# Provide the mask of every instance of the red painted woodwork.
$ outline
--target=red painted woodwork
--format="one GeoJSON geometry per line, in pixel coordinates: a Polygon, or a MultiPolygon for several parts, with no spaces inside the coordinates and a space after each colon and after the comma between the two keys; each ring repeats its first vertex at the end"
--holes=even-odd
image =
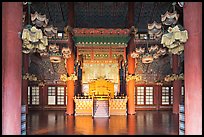
{"type": "Polygon", "coordinates": [[[67,22],[70,27],[74,27],[74,2],[68,2],[68,11],[70,12],[67,12],[68,16],[68,20],[67,21],[69,22],[67,22]]]}
{"type": "Polygon", "coordinates": [[[121,35],[123,35],[128,36],[130,32],[130,30],[128,29],[119,29],[121,28],[114,29],[110,28],[112,29],[100,28],[74,28],[73,31],[75,36],[103,36],[118,35],[116,36],[121,35]]]}
{"type": "MultiPolygon", "coordinates": [[[[74,81],[72,80],[68,80],[67,83],[67,107],[66,114],[71,115],[74,113],[74,99],[73,101],[74,93],[74,81]]],[[[74,74],[74,55],[73,51],[74,47],[72,46],[74,46],[72,38],[72,35],[69,31],[68,44],[68,45],[72,52],[71,57],[67,59],[67,63],[66,65],[68,76],[71,76],[69,75],[74,74]]],[[[68,10],[69,8],[68,17],[68,24],[70,27],[74,27],[74,3],[72,2],[68,2],[68,10]]]]}
{"type": "Polygon", "coordinates": [[[128,2],[128,28],[131,28],[129,27],[134,26],[134,2],[128,2]]]}
{"type": "MultiPolygon", "coordinates": [[[[134,95],[135,89],[134,91],[135,87],[135,80],[131,80],[127,82],[127,86],[128,86],[127,90],[128,102],[128,114],[135,114],[135,110],[134,99],[134,95]]],[[[135,64],[135,60],[133,57],[132,59],[129,53],[128,58],[128,73],[130,74],[134,74],[135,64]]]]}
{"type": "MultiPolygon", "coordinates": [[[[135,85],[135,81],[133,80],[131,80],[127,82],[127,88],[128,104],[128,114],[135,114],[135,106],[134,99],[135,85]]],[[[128,74],[134,74],[135,72],[135,59],[133,58],[131,58],[130,54],[133,49],[134,45],[134,40],[132,36],[128,44],[128,46],[127,48],[129,49],[128,58],[128,74]]],[[[128,2],[128,28],[129,28],[134,25],[134,3],[130,2],[129,4],[128,2]]]]}
{"type": "MultiPolygon", "coordinates": [[[[22,96],[21,94],[22,100],[22,104],[25,105],[26,105],[26,112],[28,115],[28,92],[27,94],[28,90],[28,80],[22,80],[22,96]]],[[[27,54],[23,54],[23,66],[24,74],[27,73],[28,73],[29,63],[29,55],[27,54]]]]}
{"type": "MultiPolygon", "coordinates": [[[[173,113],[178,114],[179,112],[179,105],[181,97],[181,91],[182,81],[180,80],[177,80],[173,81],[173,113]]],[[[172,57],[172,64],[173,72],[174,74],[178,74],[179,72],[179,60],[178,55],[173,54],[172,57]]]]}
{"type": "Polygon", "coordinates": [[[188,40],[185,45],[184,50],[184,71],[185,93],[185,134],[188,135],[197,134],[201,135],[202,133],[202,2],[185,2],[183,9],[184,16],[184,27],[188,32],[188,36],[189,36],[188,40]]]}
{"type": "Polygon", "coordinates": [[[154,104],[156,106],[156,110],[159,110],[159,85],[157,85],[153,87],[154,89],[153,88],[154,92],[153,96],[154,98],[153,97],[154,104]]]}
{"type": "MultiPolygon", "coordinates": [[[[66,113],[70,115],[74,113],[74,99],[73,101],[74,93],[74,81],[72,80],[68,80],[67,83],[67,94],[68,92],[67,97],[67,109],[66,113]]],[[[70,58],[67,59],[67,72],[69,76],[72,74],[74,74],[74,54],[72,53],[70,58]]]]}
{"type": "Polygon", "coordinates": [[[17,135],[21,134],[21,92],[22,86],[21,88],[22,76],[22,50],[21,52],[22,44],[21,40],[19,37],[18,32],[21,32],[22,28],[22,19],[23,11],[22,2],[3,2],[2,9],[2,36],[3,40],[2,49],[3,49],[2,56],[2,61],[3,59],[2,66],[2,134],[4,135],[8,135],[8,134],[12,135],[17,134],[17,135]]]}

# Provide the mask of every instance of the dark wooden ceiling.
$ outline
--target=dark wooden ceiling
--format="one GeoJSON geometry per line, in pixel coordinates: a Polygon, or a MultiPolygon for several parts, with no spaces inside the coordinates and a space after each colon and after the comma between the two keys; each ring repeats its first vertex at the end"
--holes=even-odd
{"type": "MultiPolygon", "coordinates": [[[[128,2],[74,2],[74,27],[81,28],[128,28],[128,2]]],[[[147,32],[147,24],[155,21],[161,23],[161,15],[167,11],[172,12],[173,8],[172,6],[172,2],[134,2],[134,24],[138,29],[139,32],[147,32]]],[[[67,2],[32,2],[31,7],[31,13],[37,12],[46,15],[49,20],[48,24],[58,28],[58,32],[63,31],[64,27],[66,26],[69,19],[68,16],[69,11],[67,2]]],[[[59,80],[59,76],[64,73],[66,73],[64,66],[64,62],[58,64],[54,64],[50,63],[49,59],[44,59],[34,56],[30,56],[30,65],[29,69],[30,73],[37,75],[39,79],[46,80],[59,80]]],[[[171,62],[171,58],[168,54],[168,56],[161,58],[157,61],[148,66],[148,70],[143,73],[150,73],[154,72],[155,73],[164,75],[172,73],[171,62]]],[[[179,20],[179,24],[184,24],[182,23],[183,17],[182,10],[177,3],[176,7],[176,11],[180,14],[179,20]]],[[[139,65],[139,66],[136,72],[141,69],[146,66],[139,65]]]]}
{"type": "MultiPolygon", "coordinates": [[[[74,2],[74,20],[75,22],[74,27],[83,28],[127,28],[128,22],[127,16],[128,12],[128,2],[74,2]]],[[[134,2],[134,25],[138,27],[139,32],[147,32],[147,23],[154,23],[152,21],[161,22],[161,15],[168,11],[172,11],[172,2],[134,2]]],[[[36,11],[42,14],[45,14],[49,20],[49,24],[57,27],[59,31],[63,31],[63,27],[67,25],[68,17],[68,13],[69,11],[67,2],[32,2],[31,9],[32,14],[36,11]]],[[[178,13],[182,15],[182,11],[180,7],[176,4],[176,9],[178,13]]]]}

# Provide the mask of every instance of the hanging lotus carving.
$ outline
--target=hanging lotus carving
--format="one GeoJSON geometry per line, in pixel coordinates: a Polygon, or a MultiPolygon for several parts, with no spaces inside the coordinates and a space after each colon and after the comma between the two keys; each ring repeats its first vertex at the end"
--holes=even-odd
{"type": "Polygon", "coordinates": [[[48,27],[44,28],[44,34],[49,38],[55,37],[57,34],[57,27],[53,27],[53,25],[49,25],[51,26],[46,26],[48,27]]]}
{"type": "Polygon", "coordinates": [[[34,25],[31,29],[27,28],[23,29],[22,37],[23,43],[23,47],[22,45],[23,49],[22,52],[26,54],[30,53],[31,52],[36,52],[36,50],[41,51],[41,50],[45,50],[47,45],[48,45],[48,41],[46,36],[43,36],[43,34],[41,30],[42,29],[37,29],[34,25]]]}
{"type": "Polygon", "coordinates": [[[166,54],[167,53],[166,48],[162,48],[158,46],[160,45],[153,45],[147,48],[149,49],[145,50],[147,49],[141,47],[137,48],[131,53],[131,57],[133,58],[142,59],[142,63],[150,63],[154,61],[152,60],[159,58],[161,56],[166,54]],[[147,50],[149,52],[146,52],[147,50]]]}
{"type": "Polygon", "coordinates": [[[180,55],[184,49],[184,43],[187,41],[188,37],[188,32],[185,30],[182,31],[182,26],[180,26],[176,25],[176,26],[172,28],[173,27],[169,27],[168,29],[168,33],[163,35],[161,41],[161,45],[162,43],[164,47],[167,47],[169,52],[173,54],[177,54],[180,55]]]}
{"type": "Polygon", "coordinates": [[[154,39],[158,39],[161,38],[162,33],[162,29],[160,28],[162,28],[162,24],[161,23],[157,23],[155,20],[152,24],[148,24],[148,31],[149,35],[152,35],[154,39]]]}
{"type": "Polygon", "coordinates": [[[174,11],[175,12],[171,13],[167,11],[164,15],[161,15],[161,20],[164,25],[172,25],[177,23],[179,16],[180,15],[176,13],[178,12],[174,11]]]}
{"type": "Polygon", "coordinates": [[[37,12],[33,13],[35,14],[31,14],[31,19],[32,23],[36,25],[38,27],[46,27],[48,25],[48,21],[49,21],[46,17],[46,15],[37,14],[39,13],[37,12]]]}

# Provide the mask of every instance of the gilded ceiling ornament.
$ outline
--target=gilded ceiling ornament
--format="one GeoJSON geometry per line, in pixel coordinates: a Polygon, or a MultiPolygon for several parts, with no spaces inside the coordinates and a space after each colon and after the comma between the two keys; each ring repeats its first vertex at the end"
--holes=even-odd
{"type": "Polygon", "coordinates": [[[37,81],[37,77],[33,74],[32,74],[27,73],[23,75],[23,80],[36,81],[37,81]]]}
{"type": "Polygon", "coordinates": [[[61,80],[65,82],[69,80],[75,80],[73,81],[77,80],[77,76],[75,74],[71,74],[68,78],[66,74],[62,74],[60,77],[60,81],[61,80]]]}
{"type": "Polygon", "coordinates": [[[177,23],[179,16],[180,15],[176,13],[178,12],[174,11],[175,12],[171,13],[167,11],[164,15],[161,15],[161,20],[164,25],[172,25],[177,23]]]}
{"type": "Polygon", "coordinates": [[[148,24],[148,33],[150,34],[154,34],[155,35],[160,33],[161,31],[161,27],[162,27],[161,23],[157,23],[155,20],[152,24],[148,24]]]}
{"type": "Polygon", "coordinates": [[[150,48],[148,48],[149,52],[154,52],[158,50],[158,45],[153,45],[155,46],[150,46],[150,48]]]}
{"type": "Polygon", "coordinates": [[[60,77],[60,80],[66,82],[68,78],[66,74],[62,74],[60,77]]]}
{"type": "Polygon", "coordinates": [[[23,43],[22,48],[23,46],[22,52],[27,54],[31,52],[35,52],[37,48],[38,49],[39,47],[39,50],[44,50],[48,44],[48,41],[46,36],[43,36],[43,34],[41,30],[36,28],[34,25],[31,29],[26,28],[24,29],[23,30],[22,37],[23,43]]]}
{"type": "Polygon", "coordinates": [[[22,39],[24,40],[28,40],[30,42],[34,42],[32,43],[36,42],[39,42],[42,38],[43,40],[43,34],[41,30],[42,29],[37,29],[34,25],[30,30],[26,28],[24,30],[23,28],[22,39]]]}
{"type": "Polygon", "coordinates": [[[153,37],[153,39],[159,40],[161,38],[162,32],[162,24],[161,23],[157,23],[155,20],[152,24],[148,24],[148,31],[149,35],[153,37]]]}
{"type": "Polygon", "coordinates": [[[160,56],[161,55],[165,55],[166,53],[167,52],[165,48],[161,48],[155,53],[158,54],[160,56]]]}
{"type": "Polygon", "coordinates": [[[37,14],[39,13],[37,12],[33,13],[35,14],[31,14],[31,19],[32,23],[36,25],[38,27],[46,27],[48,25],[48,21],[49,21],[46,17],[46,15],[37,14]]]}
{"type": "Polygon", "coordinates": [[[131,74],[126,76],[126,80],[127,82],[131,80],[140,81],[142,80],[142,76],[138,75],[131,74]]]}
{"type": "Polygon", "coordinates": [[[59,46],[55,44],[50,44],[49,47],[49,51],[54,53],[59,52],[59,46]]]}
{"type": "Polygon", "coordinates": [[[53,25],[51,25],[46,27],[45,26],[44,30],[43,30],[45,35],[49,38],[55,37],[57,34],[57,27],[53,27],[53,25]]]}
{"type": "Polygon", "coordinates": [[[184,49],[184,43],[187,41],[188,37],[188,32],[186,30],[182,31],[181,30],[177,24],[176,26],[172,28],[173,27],[169,27],[168,29],[168,33],[163,35],[161,40],[161,44],[163,44],[163,46],[168,48],[170,53],[177,54],[179,55],[184,49]]]}
{"type": "Polygon", "coordinates": [[[131,57],[134,58],[139,58],[139,53],[134,51],[131,53],[131,57]]]}
{"type": "Polygon", "coordinates": [[[63,47],[62,50],[62,55],[64,59],[67,59],[71,57],[71,52],[70,48],[67,48],[63,47]]]}
{"type": "Polygon", "coordinates": [[[180,74],[176,74],[168,75],[164,77],[164,81],[169,82],[177,80],[184,80],[184,74],[182,73],[180,74]]]}

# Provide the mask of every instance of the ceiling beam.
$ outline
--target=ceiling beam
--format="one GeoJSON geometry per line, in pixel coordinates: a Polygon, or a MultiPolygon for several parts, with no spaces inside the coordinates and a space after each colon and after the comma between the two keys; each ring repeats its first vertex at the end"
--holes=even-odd
{"type": "Polygon", "coordinates": [[[75,23],[74,22],[74,2],[68,2],[68,12],[69,10],[68,15],[67,19],[68,17],[68,25],[73,28],[75,23]]]}
{"type": "Polygon", "coordinates": [[[131,28],[131,26],[134,26],[134,2],[129,2],[128,5],[128,28],[131,28]]]}

